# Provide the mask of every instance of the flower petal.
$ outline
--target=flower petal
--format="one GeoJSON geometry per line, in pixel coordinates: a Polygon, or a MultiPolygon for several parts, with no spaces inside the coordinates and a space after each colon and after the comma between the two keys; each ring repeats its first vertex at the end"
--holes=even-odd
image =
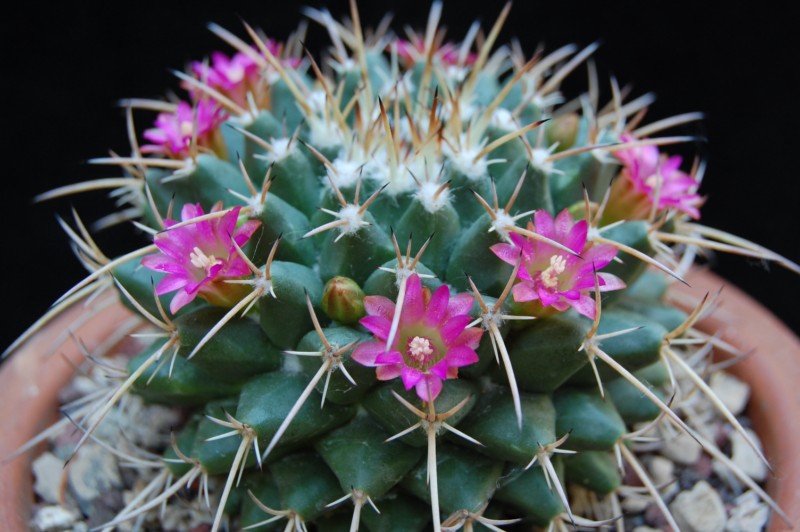
{"type": "Polygon", "coordinates": [[[401,318],[403,324],[413,324],[419,322],[422,318],[424,313],[425,307],[421,283],[419,276],[413,273],[407,280],[406,291],[401,318]]]}
{"type": "Polygon", "coordinates": [[[435,400],[441,391],[443,384],[441,379],[433,375],[428,375],[416,384],[416,390],[418,397],[424,401],[429,402],[435,400]]]}
{"type": "Polygon", "coordinates": [[[465,292],[457,294],[451,297],[447,309],[447,316],[453,316],[467,314],[471,311],[474,303],[474,295],[465,292]]]}
{"type": "Polygon", "coordinates": [[[555,239],[556,238],[554,221],[549,212],[541,208],[534,213],[534,224],[536,233],[551,239],[555,239]]]}
{"type": "Polygon", "coordinates": [[[512,293],[514,301],[519,302],[524,302],[538,299],[538,295],[532,282],[526,282],[524,281],[517,284],[512,287],[512,293]]]}
{"type": "Polygon", "coordinates": [[[173,298],[170,303],[170,312],[175,315],[180,309],[194,300],[196,296],[196,293],[189,294],[185,289],[182,289],[177,292],[173,298]]]}
{"type": "Polygon", "coordinates": [[[385,351],[385,344],[381,342],[362,342],[353,350],[351,358],[360,364],[370,367],[376,367],[376,357],[385,351]]]}
{"type": "Polygon", "coordinates": [[[386,365],[384,366],[378,366],[376,369],[376,376],[378,380],[384,381],[391,380],[400,376],[402,365],[386,365]]]}
{"type": "Polygon", "coordinates": [[[591,297],[585,294],[582,294],[579,300],[568,300],[567,303],[579,313],[591,319],[594,319],[596,315],[596,307],[594,298],[591,297]]]}
{"type": "Polygon", "coordinates": [[[162,279],[158,284],[156,288],[156,294],[161,295],[175,291],[186,286],[189,282],[185,276],[180,274],[169,274],[162,279]]]}
{"type": "Polygon", "coordinates": [[[405,389],[409,390],[417,384],[423,377],[423,373],[416,369],[406,366],[401,367],[401,376],[405,389]]]}
{"type": "Polygon", "coordinates": [[[359,323],[381,340],[387,340],[391,327],[391,321],[381,316],[366,316],[359,321],[359,323]]]}
{"type": "Polygon", "coordinates": [[[440,329],[440,333],[443,340],[448,346],[452,345],[465,328],[473,319],[467,315],[461,315],[450,318],[440,329]]]}
{"type": "Polygon", "coordinates": [[[401,354],[401,353],[396,350],[391,350],[380,353],[375,359],[375,365],[396,365],[405,363],[401,354]]]}
{"type": "Polygon", "coordinates": [[[464,330],[456,339],[452,344],[451,348],[459,346],[465,346],[473,349],[477,349],[483,334],[483,329],[479,327],[471,327],[464,330]]]}
{"type": "Polygon", "coordinates": [[[607,273],[599,273],[598,276],[602,282],[601,283],[600,290],[601,292],[617,290],[625,288],[627,286],[625,282],[621,279],[613,274],[607,273]]]}
{"type": "Polygon", "coordinates": [[[366,296],[364,299],[364,304],[366,312],[371,315],[381,316],[390,321],[393,319],[395,308],[395,303],[387,298],[382,296],[366,296]]]}
{"type": "Polygon", "coordinates": [[[463,346],[458,346],[452,348],[449,350],[445,359],[447,361],[447,365],[451,367],[461,367],[479,362],[479,358],[476,352],[471,348],[463,346]]]}
{"type": "Polygon", "coordinates": [[[450,297],[450,292],[447,285],[442,285],[434,292],[426,308],[423,323],[429,327],[438,327],[444,320],[447,315],[448,305],[450,297]]]}
{"type": "Polygon", "coordinates": [[[515,265],[520,255],[520,248],[510,244],[504,243],[499,243],[491,246],[490,249],[494,254],[504,262],[513,265],[515,265]]]}
{"type": "Polygon", "coordinates": [[[428,367],[428,372],[442,379],[447,379],[448,364],[446,359],[444,359],[429,368],[428,367]]]}

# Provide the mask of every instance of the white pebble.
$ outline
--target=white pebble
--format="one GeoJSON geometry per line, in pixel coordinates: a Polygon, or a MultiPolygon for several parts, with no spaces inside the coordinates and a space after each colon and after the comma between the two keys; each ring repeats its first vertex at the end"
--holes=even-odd
{"type": "Polygon", "coordinates": [[[718,493],[705,481],[698,481],[691,490],[680,492],[669,506],[669,508],[681,530],[688,532],[723,532],[726,522],[726,514],[724,505],[718,493]]]}
{"type": "Polygon", "coordinates": [[[679,490],[678,484],[674,482],[675,478],[674,472],[675,466],[674,462],[666,458],[659,456],[654,456],[647,462],[647,468],[654,484],[660,487],[668,485],[670,486],[662,490],[663,496],[668,499],[679,490]]]}
{"type": "MultiPolygon", "coordinates": [[[[744,436],[737,432],[731,433],[732,455],[732,461],[750,477],[759,482],[765,480],[768,472],[767,467],[748,443],[744,436]]],[[[755,433],[749,429],[745,429],[746,434],[754,442],[756,447],[761,451],[761,446],[760,441],[755,433]]]]}
{"type": "Polygon", "coordinates": [[[731,511],[725,530],[731,532],[749,532],[763,530],[769,517],[769,508],[766,503],[760,500],[757,494],[752,491],[748,491],[736,498],[736,505],[731,511]]]}
{"type": "Polygon", "coordinates": [[[32,468],[35,479],[34,492],[46,502],[51,504],[55,504],[59,503],[59,497],[61,481],[63,473],[64,461],[49,452],[45,452],[32,463],[32,468]]]}
{"type": "Polygon", "coordinates": [[[625,513],[634,514],[644,512],[647,507],[652,501],[650,497],[636,495],[632,495],[623,499],[621,506],[625,513]]]}
{"type": "Polygon", "coordinates": [[[689,434],[681,431],[677,435],[666,440],[662,449],[662,454],[674,462],[683,465],[691,465],[697,462],[701,455],[702,449],[698,442],[692,438],[689,434]]]}
{"type": "Polygon", "coordinates": [[[648,469],[652,479],[656,485],[666,484],[674,479],[674,463],[670,460],[660,456],[653,456],[648,463],[648,469]]]}
{"type": "Polygon", "coordinates": [[[734,415],[738,415],[743,412],[749,398],[750,392],[749,385],[732,375],[719,370],[710,377],[709,385],[712,390],[722,402],[734,415]]]}
{"type": "Polygon", "coordinates": [[[34,530],[42,532],[61,530],[67,529],[75,523],[77,516],[71,512],[59,506],[45,506],[36,511],[31,523],[34,530]]]}

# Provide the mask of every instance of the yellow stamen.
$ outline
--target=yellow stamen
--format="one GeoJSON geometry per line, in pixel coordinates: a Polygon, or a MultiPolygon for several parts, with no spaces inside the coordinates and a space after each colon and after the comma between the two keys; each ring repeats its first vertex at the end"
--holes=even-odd
{"type": "Polygon", "coordinates": [[[556,288],[558,284],[558,275],[564,272],[566,265],[566,260],[560,255],[555,255],[550,258],[550,266],[541,273],[540,280],[545,287],[551,289],[556,288]]]}
{"type": "Polygon", "coordinates": [[[199,247],[195,246],[189,258],[193,266],[205,270],[206,274],[210,274],[211,268],[216,265],[222,264],[222,260],[218,259],[213,255],[206,255],[199,247]]]}
{"type": "Polygon", "coordinates": [[[419,363],[423,363],[432,355],[434,351],[428,339],[423,337],[415,336],[409,343],[409,356],[419,363]]]}

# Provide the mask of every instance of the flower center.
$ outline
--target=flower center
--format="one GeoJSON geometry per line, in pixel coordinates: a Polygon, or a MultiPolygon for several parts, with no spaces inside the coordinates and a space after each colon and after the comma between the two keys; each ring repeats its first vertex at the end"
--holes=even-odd
{"type": "Polygon", "coordinates": [[[179,127],[180,133],[182,137],[191,137],[193,132],[193,126],[192,122],[188,121],[180,121],[179,127]]]}
{"type": "Polygon", "coordinates": [[[418,365],[423,367],[428,365],[435,356],[436,350],[429,339],[421,336],[415,336],[408,341],[406,352],[409,359],[418,365]]]}
{"type": "Polygon", "coordinates": [[[230,82],[237,83],[243,80],[245,75],[245,71],[243,67],[236,65],[238,66],[230,67],[227,73],[227,76],[230,82]]]}
{"type": "Polygon", "coordinates": [[[649,187],[651,190],[657,187],[658,183],[658,176],[655,174],[646,178],[644,181],[645,186],[649,187]]]}
{"type": "Polygon", "coordinates": [[[206,275],[210,275],[212,266],[222,264],[222,260],[218,259],[213,255],[206,255],[199,247],[195,246],[189,257],[192,265],[205,271],[206,275]]]}
{"type": "Polygon", "coordinates": [[[541,273],[540,279],[542,284],[549,289],[553,289],[557,287],[558,283],[558,276],[563,273],[566,267],[566,260],[560,255],[555,255],[550,258],[550,266],[541,273]]]}

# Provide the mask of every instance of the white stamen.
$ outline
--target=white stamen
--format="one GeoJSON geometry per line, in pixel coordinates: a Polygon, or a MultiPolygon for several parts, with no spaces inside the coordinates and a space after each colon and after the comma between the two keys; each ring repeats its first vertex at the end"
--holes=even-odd
{"type": "Polygon", "coordinates": [[[558,275],[564,272],[566,265],[566,260],[560,255],[555,255],[550,258],[550,266],[542,272],[540,278],[543,285],[547,288],[552,289],[557,287],[558,283],[558,275]]]}
{"type": "Polygon", "coordinates": [[[193,125],[191,121],[182,121],[179,126],[180,132],[182,137],[191,137],[193,133],[193,125]]]}
{"type": "Polygon", "coordinates": [[[434,351],[428,339],[423,337],[415,336],[409,344],[408,354],[411,358],[420,363],[424,362],[432,355],[434,351]]]}
{"type": "Polygon", "coordinates": [[[189,258],[190,258],[191,264],[197,268],[203,269],[208,274],[213,266],[220,264],[222,264],[222,260],[218,259],[213,255],[206,255],[199,247],[195,246],[189,258]]]}

